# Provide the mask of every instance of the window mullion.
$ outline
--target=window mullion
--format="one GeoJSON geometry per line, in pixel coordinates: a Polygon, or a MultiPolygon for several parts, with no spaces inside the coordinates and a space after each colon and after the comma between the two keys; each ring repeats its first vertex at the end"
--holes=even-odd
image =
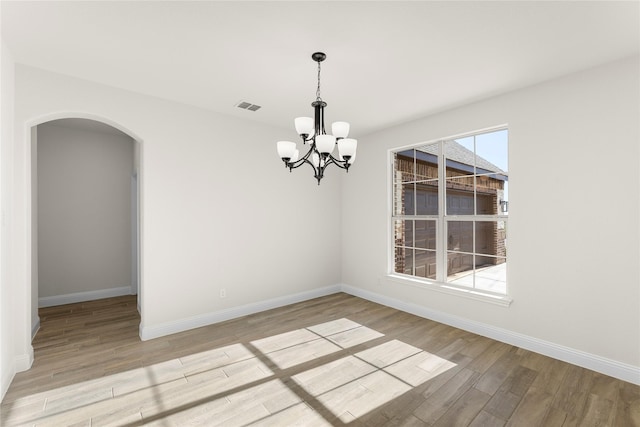
{"type": "Polygon", "coordinates": [[[447,267],[446,260],[446,226],[445,222],[446,200],[445,196],[446,178],[446,168],[444,156],[444,142],[439,140],[438,159],[438,213],[436,241],[436,280],[440,282],[446,282],[447,267]]]}
{"type": "MultiPolygon", "coordinates": [[[[472,279],[472,285],[475,290],[476,288],[476,233],[476,220],[474,219],[472,222],[472,253],[473,251],[472,260],[472,272],[473,270],[472,279]]],[[[476,204],[476,200],[474,200],[474,204],[476,204]]],[[[475,218],[475,214],[474,217],[475,218]]]]}

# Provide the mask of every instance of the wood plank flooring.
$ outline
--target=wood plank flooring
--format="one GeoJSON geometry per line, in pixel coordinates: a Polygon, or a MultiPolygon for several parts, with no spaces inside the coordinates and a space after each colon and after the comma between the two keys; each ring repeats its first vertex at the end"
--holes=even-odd
{"type": "Polygon", "coordinates": [[[184,425],[225,426],[490,426],[640,426],[640,387],[629,383],[451,327],[340,293],[145,342],[138,339],[139,318],[134,297],[129,296],[41,309],[41,328],[34,341],[35,361],[32,369],[17,375],[1,405],[0,424],[4,426],[180,426],[184,425]]]}

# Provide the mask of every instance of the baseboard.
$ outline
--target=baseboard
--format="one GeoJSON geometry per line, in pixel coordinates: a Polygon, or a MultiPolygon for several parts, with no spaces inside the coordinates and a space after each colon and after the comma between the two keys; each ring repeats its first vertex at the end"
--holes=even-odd
{"type": "Polygon", "coordinates": [[[20,355],[15,357],[12,364],[7,372],[3,372],[0,385],[0,403],[4,399],[5,395],[9,388],[16,374],[16,373],[25,371],[31,368],[34,358],[33,348],[29,345],[29,350],[27,354],[20,355]]]}
{"type": "Polygon", "coordinates": [[[15,369],[5,372],[3,372],[3,375],[1,379],[0,387],[0,403],[3,400],[14,378],[16,373],[15,369]]]}
{"type": "Polygon", "coordinates": [[[141,322],[140,329],[140,338],[144,341],[200,327],[205,326],[272,309],[340,292],[341,288],[340,285],[335,285],[299,293],[231,308],[219,311],[200,315],[152,326],[144,326],[141,322]]]}
{"type": "Polygon", "coordinates": [[[340,288],[345,293],[422,317],[455,327],[538,353],[579,366],[635,384],[640,386],[640,367],[627,364],[550,342],[471,320],[430,309],[425,307],[386,296],[359,288],[343,284],[340,288]]]}
{"type": "Polygon", "coordinates": [[[130,295],[132,290],[130,286],[123,286],[125,287],[112,288],[93,291],[81,292],[55,296],[38,298],[39,307],[48,307],[81,302],[107,298],[126,295],[130,295]]]}
{"type": "Polygon", "coordinates": [[[35,322],[34,322],[32,326],[31,337],[32,342],[40,328],[40,317],[37,317],[35,322]]]}
{"type": "Polygon", "coordinates": [[[31,368],[33,363],[34,359],[33,347],[29,346],[30,348],[27,354],[20,355],[15,357],[14,361],[15,371],[18,372],[22,372],[27,370],[31,368]]]}

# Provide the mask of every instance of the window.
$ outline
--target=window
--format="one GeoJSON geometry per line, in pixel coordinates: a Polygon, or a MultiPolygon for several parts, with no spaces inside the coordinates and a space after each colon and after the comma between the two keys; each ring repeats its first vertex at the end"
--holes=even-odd
{"type": "Polygon", "coordinates": [[[473,290],[490,295],[506,295],[508,196],[508,129],[499,129],[392,151],[393,174],[392,179],[392,208],[393,264],[392,269],[395,274],[409,276],[463,290],[473,290]]]}

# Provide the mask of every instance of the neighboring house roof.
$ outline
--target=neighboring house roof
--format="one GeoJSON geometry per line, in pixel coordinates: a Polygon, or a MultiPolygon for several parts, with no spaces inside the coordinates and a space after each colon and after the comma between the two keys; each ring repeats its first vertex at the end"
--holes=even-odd
{"type": "MultiPolygon", "coordinates": [[[[446,148],[446,153],[447,161],[457,163],[463,169],[471,168],[473,172],[474,156],[473,152],[455,141],[447,141],[446,148]]],[[[507,180],[509,173],[504,171],[483,157],[475,156],[475,164],[477,169],[487,172],[494,172],[498,174],[497,178],[507,180]]],[[[424,153],[428,156],[438,156],[438,144],[427,144],[415,149],[419,153],[424,153]]],[[[409,154],[409,151],[397,154],[413,156],[413,154],[409,154]]],[[[429,161],[425,158],[421,160],[429,161]]],[[[422,157],[418,155],[418,158],[422,157]]]]}
{"type": "MultiPolygon", "coordinates": [[[[474,153],[457,142],[455,141],[447,141],[445,148],[446,152],[445,153],[447,159],[466,165],[473,166],[474,164],[474,153]]],[[[509,174],[504,171],[481,156],[475,155],[475,163],[476,167],[491,172],[496,172],[506,176],[509,174]]],[[[438,155],[438,144],[429,144],[417,148],[418,151],[434,155],[438,155]]]]}

